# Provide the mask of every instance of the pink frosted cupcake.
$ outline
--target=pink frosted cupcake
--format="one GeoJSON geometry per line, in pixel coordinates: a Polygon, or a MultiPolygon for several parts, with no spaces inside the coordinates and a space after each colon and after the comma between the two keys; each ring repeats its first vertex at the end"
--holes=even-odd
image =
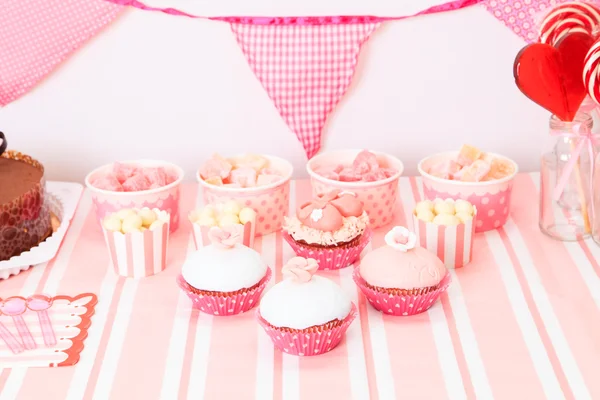
{"type": "Polygon", "coordinates": [[[262,299],[257,315],[258,321],[272,340],[276,348],[289,354],[303,356],[310,356],[322,354],[332,350],[340,343],[346,331],[356,316],[356,307],[339,286],[329,279],[314,275],[318,268],[317,260],[294,257],[281,269],[285,279],[271,288],[262,299]]]}
{"type": "Polygon", "coordinates": [[[263,261],[259,253],[239,243],[242,230],[240,225],[233,225],[222,228],[214,227],[209,231],[209,237],[213,244],[201,248],[195,252],[187,259],[177,280],[178,285],[183,289],[193,302],[195,308],[206,313],[217,315],[233,315],[248,311],[259,303],[260,296],[264,290],[271,276],[271,272],[269,268],[263,261]]]}
{"type": "Polygon", "coordinates": [[[414,315],[425,311],[430,308],[450,284],[450,276],[442,261],[432,253],[425,249],[416,245],[417,239],[414,234],[403,227],[394,227],[385,237],[386,245],[367,254],[363,259],[359,268],[354,270],[354,279],[357,284],[370,303],[378,310],[390,315],[414,315]]]}
{"type": "Polygon", "coordinates": [[[369,217],[364,210],[363,205],[352,192],[336,190],[319,196],[299,207],[295,217],[286,217],[283,225],[284,237],[298,256],[317,259],[320,269],[328,270],[344,268],[357,260],[370,239],[370,232],[368,228],[369,217]]]}

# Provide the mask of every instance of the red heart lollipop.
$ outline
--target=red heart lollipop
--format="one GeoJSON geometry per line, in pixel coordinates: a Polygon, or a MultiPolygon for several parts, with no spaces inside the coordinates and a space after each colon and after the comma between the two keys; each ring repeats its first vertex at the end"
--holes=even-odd
{"type": "Polygon", "coordinates": [[[592,37],[587,34],[578,32],[566,35],[553,47],[547,44],[537,43],[526,46],[520,51],[515,60],[514,67],[514,75],[517,86],[529,98],[564,121],[572,121],[587,94],[582,77],[585,57],[594,41],[592,37]]]}

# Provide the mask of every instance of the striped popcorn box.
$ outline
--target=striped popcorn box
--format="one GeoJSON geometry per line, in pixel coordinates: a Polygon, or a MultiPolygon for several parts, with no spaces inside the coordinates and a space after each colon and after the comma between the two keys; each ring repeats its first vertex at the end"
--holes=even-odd
{"type": "Polygon", "coordinates": [[[460,268],[468,264],[471,260],[473,248],[473,236],[475,232],[477,213],[475,206],[474,211],[473,219],[464,223],[448,226],[436,224],[432,222],[426,222],[417,218],[413,212],[413,221],[415,233],[418,239],[419,246],[423,247],[437,255],[439,259],[443,261],[446,267],[451,269],[460,268]]]}
{"type": "Polygon", "coordinates": [[[116,274],[126,277],[133,278],[141,278],[151,276],[159,273],[166,268],[167,246],[169,236],[170,216],[167,212],[153,209],[156,214],[157,218],[156,222],[148,229],[141,230],[125,233],[109,230],[103,225],[103,231],[106,243],[108,247],[112,263],[116,274]]]}
{"type": "Polygon", "coordinates": [[[256,220],[257,214],[255,210],[248,207],[243,207],[237,202],[233,200],[225,203],[214,203],[206,206],[202,209],[195,210],[189,213],[188,218],[193,228],[194,241],[196,250],[211,244],[208,233],[213,226],[225,227],[223,226],[237,225],[241,226],[243,232],[238,243],[253,249],[257,226],[256,220]]]}

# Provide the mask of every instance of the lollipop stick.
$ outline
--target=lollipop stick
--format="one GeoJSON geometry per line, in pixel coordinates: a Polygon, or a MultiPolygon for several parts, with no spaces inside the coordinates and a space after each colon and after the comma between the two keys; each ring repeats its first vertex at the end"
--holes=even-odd
{"type": "Polygon", "coordinates": [[[46,310],[38,311],[38,316],[40,323],[41,328],[43,335],[44,341],[47,347],[51,347],[56,345],[57,341],[48,313],[46,310]]]}
{"type": "Polygon", "coordinates": [[[14,315],[13,320],[18,332],[22,338],[25,349],[31,350],[37,348],[35,341],[30,331],[21,315],[14,315]]]}
{"type": "Polygon", "coordinates": [[[10,332],[1,322],[0,325],[0,338],[2,338],[6,344],[14,354],[18,354],[24,351],[24,349],[22,345],[10,332]]]}
{"type": "MultiPolygon", "coordinates": [[[[578,159],[575,164],[574,169],[577,187],[578,194],[580,202],[582,216],[584,224],[584,229],[585,233],[591,233],[591,227],[588,213],[586,197],[586,193],[584,189],[583,182],[581,175],[580,166],[580,159],[578,159]]],[[[575,147],[575,143],[571,142],[571,150],[574,151],[575,147]]]]}

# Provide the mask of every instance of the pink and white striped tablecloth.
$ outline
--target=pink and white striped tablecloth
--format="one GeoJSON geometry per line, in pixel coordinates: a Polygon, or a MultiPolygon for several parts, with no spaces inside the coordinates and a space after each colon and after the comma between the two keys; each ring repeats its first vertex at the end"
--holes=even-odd
{"type": "MultiPolygon", "coordinates": [[[[538,175],[520,174],[516,179],[510,222],[501,229],[476,236],[472,264],[451,274],[454,280],[447,295],[427,313],[409,318],[387,317],[373,310],[356,290],[349,269],[324,274],[339,283],[359,305],[360,317],[353,323],[343,344],[328,354],[310,358],[298,358],[276,352],[251,313],[234,317],[212,317],[191,310],[189,299],[176,288],[175,279],[187,254],[193,249],[191,229],[184,224],[170,240],[169,268],[158,276],[142,280],[118,278],[113,273],[100,230],[92,212],[89,193],[85,193],[59,255],[46,266],[40,266],[0,283],[1,296],[46,292],[59,294],[96,293],[99,300],[80,363],[73,367],[0,369],[0,399],[144,399],[398,399],[600,399],[600,248],[591,242],[559,243],[540,234],[537,225],[538,175]]],[[[279,233],[256,239],[256,247],[275,271],[275,281],[281,280],[281,264],[293,254],[279,233]]],[[[410,226],[410,210],[422,195],[419,178],[401,178],[395,223],[410,226]]],[[[310,196],[309,181],[293,181],[290,210],[310,196]]],[[[199,200],[196,184],[188,184],[183,189],[182,210],[190,210],[199,200]]],[[[375,232],[372,248],[382,245],[384,231],[375,232]]]]}

